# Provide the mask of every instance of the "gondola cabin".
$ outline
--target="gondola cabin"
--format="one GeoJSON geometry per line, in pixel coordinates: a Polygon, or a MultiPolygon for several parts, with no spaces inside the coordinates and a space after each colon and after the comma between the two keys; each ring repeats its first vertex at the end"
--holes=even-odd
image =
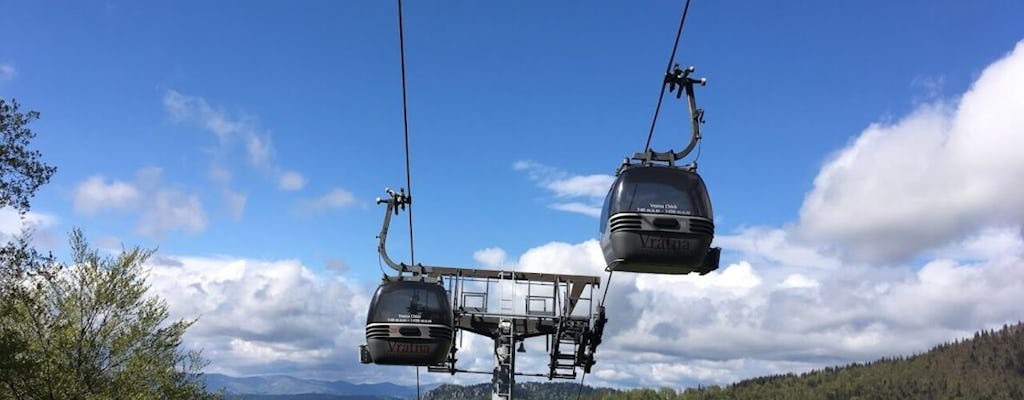
{"type": "Polygon", "coordinates": [[[372,299],[367,315],[366,332],[366,343],[361,352],[361,362],[392,365],[409,365],[422,366],[439,364],[445,361],[453,343],[453,314],[447,292],[441,284],[424,277],[385,277],[372,299]]]}
{"type": "Polygon", "coordinates": [[[619,271],[661,274],[687,274],[693,272],[705,274],[718,268],[720,249],[710,247],[714,233],[712,206],[704,181],[692,168],[645,164],[623,165],[607,195],[601,218],[601,246],[609,271],[619,271]]]}

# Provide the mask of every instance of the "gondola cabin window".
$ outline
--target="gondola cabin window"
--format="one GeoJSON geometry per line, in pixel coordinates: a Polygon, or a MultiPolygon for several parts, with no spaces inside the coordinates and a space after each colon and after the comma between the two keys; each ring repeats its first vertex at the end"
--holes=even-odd
{"type": "Polygon", "coordinates": [[[377,307],[373,320],[378,321],[395,322],[428,323],[441,319],[443,310],[447,308],[447,304],[441,305],[435,292],[413,287],[397,287],[395,288],[385,288],[386,293],[381,293],[380,302],[377,307]]]}
{"type": "Polygon", "coordinates": [[[623,172],[609,194],[609,200],[606,206],[609,214],[613,215],[622,212],[632,212],[662,214],[691,215],[711,218],[711,206],[704,183],[697,174],[680,169],[660,167],[634,167],[623,172]]]}

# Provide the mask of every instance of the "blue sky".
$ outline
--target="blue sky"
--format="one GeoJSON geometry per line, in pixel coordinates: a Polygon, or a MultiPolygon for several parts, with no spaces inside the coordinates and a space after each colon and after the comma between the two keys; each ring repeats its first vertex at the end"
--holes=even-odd
{"type": "MultiPolygon", "coordinates": [[[[1020,99],[996,89],[1024,76],[1017,63],[991,73],[993,85],[983,86],[986,68],[1012,57],[1024,34],[1024,6],[1018,2],[696,2],[691,7],[677,59],[710,81],[697,95],[707,121],[699,166],[711,192],[727,266],[713,276],[684,282],[699,288],[687,301],[719,319],[689,321],[705,328],[677,346],[707,350],[665,354],[646,378],[605,373],[593,381],[618,386],[723,382],[755,374],[915,351],[985,326],[1023,318],[1007,306],[928,331],[960,310],[958,302],[913,325],[885,313],[916,290],[937,290],[928,269],[979,276],[1020,269],[1021,213],[1012,184],[1021,165],[1012,160],[1021,144],[1020,99]],[[822,291],[851,278],[850,273],[879,289],[878,305],[835,325],[812,324],[792,336],[914,338],[897,345],[860,344],[803,353],[740,340],[742,323],[727,324],[729,314],[782,315],[782,287],[822,291]],[[737,355],[698,345],[700,334],[725,336],[735,331],[737,355]],[[941,201],[950,184],[941,171],[963,178],[964,200],[941,201]],[[965,104],[993,105],[994,117],[977,118],[965,104]],[[989,171],[976,191],[969,171],[989,171]],[[956,128],[977,119],[1002,127],[956,128]]],[[[295,282],[338,297],[307,299],[278,311],[352,322],[314,342],[301,341],[302,332],[228,332],[224,326],[198,326],[192,342],[208,348],[216,370],[236,374],[279,372],[374,381],[388,370],[351,365],[361,307],[379,274],[374,246],[383,211],[372,199],[405,184],[395,4],[384,1],[161,3],[105,2],[3,2],[0,23],[16,37],[0,42],[0,95],[41,112],[35,145],[59,171],[32,205],[39,243],[62,253],[67,231],[80,226],[99,247],[137,244],[161,249],[156,269],[166,294],[193,284],[221,297],[169,297],[181,315],[215,315],[220,300],[265,307],[239,286],[214,288],[218,282],[295,282]]],[[[599,221],[586,213],[562,211],[569,202],[592,206],[623,156],[641,150],[683,2],[410,2],[405,6],[410,125],[417,261],[449,265],[498,264],[594,272],[571,255],[591,256],[599,221]]],[[[624,303],[650,314],[614,329],[624,339],[654,332],[670,310],[642,305],[663,300],[659,285],[676,281],[632,276],[616,282],[624,303]]],[[[655,135],[654,148],[682,147],[685,139],[685,103],[668,100],[655,135]]],[[[392,255],[406,255],[404,217],[393,226],[392,255]]],[[[628,360],[629,347],[612,339],[606,365],[628,360]]],[[[295,287],[284,286],[274,304],[292,303],[295,287]]],[[[1006,301],[1023,300],[1021,288],[1007,287],[1006,301]]],[[[240,318],[277,315],[249,310],[232,313],[240,318]]],[[[760,329],[780,329],[773,320],[757,319],[760,329]]]]}

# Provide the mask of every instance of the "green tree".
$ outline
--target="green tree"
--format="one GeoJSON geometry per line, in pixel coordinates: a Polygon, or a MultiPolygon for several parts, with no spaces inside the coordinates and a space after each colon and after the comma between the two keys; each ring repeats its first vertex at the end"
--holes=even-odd
{"type": "Polygon", "coordinates": [[[154,251],[137,248],[125,249],[115,257],[103,256],[90,246],[77,228],[71,235],[72,263],[68,265],[48,265],[38,269],[46,272],[33,274],[23,282],[27,289],[7,303],[0,324],[5,335],[18,339],[5,344],[10,356],[0,372],[0,398],[53,399],[190,399],[213,397],[205,391],[200,373],[204,363],[198,351],[181,351],[182,337],[193,321],[170,321],[166,302],[149,294],[144,264],[154,251]]]}
{"type": "MultiPolygon", "coordinates": [[[[31,232],[27,231],[0,247],[0,399],[193,399],[215,397],[206,392],[199,373],[205,364],[197,351],[182,350],[182,337],[193,321],[170,321],[166,303],[157,297],[148,295],[147,274],[143,266],[154,251],[137,248],[126,249],[114,257],[105,257],[90,247],[81,232],[76,228],[71,235],[72,263],[67,265],[57,262],[52,255],[40,253],[31,246],[31,232]]],[[[0,100],[0,207],[11,207],[23,215],[29,211],[31,198],[57,169],[42,162],[38,151],[28,149],[35,134],[25,125],[39,117],[39,112],[20,113],[18,102],[0,100]]]]}
{"type": "Polygon", "coordinates": [[[57,168],[46,164],[40,160],[41,155],[39,151],[29,149],[30,141],[36,136],[27,126],[30,122],[39,118],[39,114],[36,110],[25,113],[19,112],[19,104],[15,99],[8,102],[0,98],[0,159],[0,208],[10,206],[23,213],[29,209],[31,200],[38,188],[47,183],[57,168]]]}

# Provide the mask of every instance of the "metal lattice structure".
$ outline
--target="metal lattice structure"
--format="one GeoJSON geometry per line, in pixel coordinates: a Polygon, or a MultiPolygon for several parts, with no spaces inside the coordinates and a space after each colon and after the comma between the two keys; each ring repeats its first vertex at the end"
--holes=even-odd
{"type": "MultiPolygon", "coordinates": [[[[490,338],[494,344],[495,368],[491,371],[473,371],[458,368],[457,361],[458,344],[462,341],[454,341],[447,359],[440,364],[428,366],[428,371],[442,373],[472,373],[491,374],[493,386],[492,399],[513,399],[513,390],[516,376],[545,377],[549,379],[576,379],[578,368],[587,374],[595,363],[594,354],[602,338],[604,326],[607,321],[604,308],[594,296],[600,286],[600,277],[580,275],[509,271],[441,266],[410,265],[395,262],[387,255],[386,240],[391,218],[412,201],[403,191],[396,192],[387,189],[388,197],[376,201],[387,205],[383,226],[379,236],[379,253],[386,264],[400,273],[408,273],[443,280],[450,297],[454,314],[454,329],[458,337],[467,332],[490,338]],[[548,361],[547,371],[521,374],[516,369],[516,344],[522,352],[524,339],[545,336],[548,361]]],[[[363,349],[361,360],[365,363],[372,362],[363,349]]]]}

